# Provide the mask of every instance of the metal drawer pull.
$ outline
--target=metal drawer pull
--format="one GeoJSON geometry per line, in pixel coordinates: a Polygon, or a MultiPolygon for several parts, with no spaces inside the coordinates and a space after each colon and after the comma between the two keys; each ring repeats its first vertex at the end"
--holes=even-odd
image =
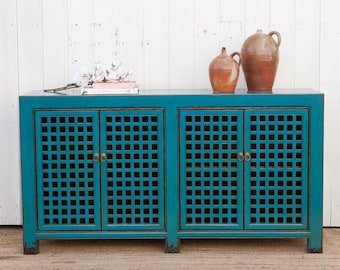
{"type": "Polygon", "coordinates": [[[239,152],[238,155],[238,157],[237,157],[239,161],[244,161],[244,156],[242,152],[239,152]]]}
{"type": "Polygon", "coordinates": [[[93,156],[93,160],[94,162],[98,162],[99,160],[99,154],[97,153],[96,152],[93,156]]]}
{"type": "Polygon", "coordinates": [[[251,154],[248,152],[246,152],[244,156],[244,160],[246,161],[250,161],[251,159],[251,154]]]}
{"type": "Polygon", "coordinates": [[[106,154],[104,153],[102,153],[100,157],[100,161],[102,162],[106,162],[107,158],[106,154]]]}

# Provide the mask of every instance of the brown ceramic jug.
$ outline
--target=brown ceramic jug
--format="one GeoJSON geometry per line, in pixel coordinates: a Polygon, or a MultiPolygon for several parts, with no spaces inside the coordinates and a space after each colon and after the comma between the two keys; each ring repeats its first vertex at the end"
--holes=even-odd
{"type": "Polygon", "coordinates": [[[229,56],[227,55],[225,47],[222,47],[221,54],[216,57],[212,61],[209,66],[209,74],[210,80],[214,93],[234,93],[239,74],[239,68],[241,61],[241,56],[239,52],[234,52],[229,56]],[[233,58],[236,54],[239,58],[238,62],[233,58]]]}
{"type": "Polygon", "coordinates": [[[275,31],[265,34],[261,30],[257,30],[257,33],[247,38],[244,43],[241,50],[242,62],[242,67],[247,85],[248,92],[255,91],[272,91],[273,86],[279,61],[279,48],[281,41],[281,37],[279,33],[275,31]],[[275,34],[277,42],[273,37],[275,34]]]}

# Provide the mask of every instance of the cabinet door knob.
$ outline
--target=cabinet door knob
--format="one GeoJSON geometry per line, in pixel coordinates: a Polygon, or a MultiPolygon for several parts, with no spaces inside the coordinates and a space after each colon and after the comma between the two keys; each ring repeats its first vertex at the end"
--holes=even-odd
{"type": "Polygon", "coordinates": [[[100,156],[100,161],[102,162],[106,162],[107,158],[106,154],[104,153],[103,152],[100,156]]]}
{"type": "Polygon", "coordinates": [[[93,160],[94,162],[98,162],[99,160],[99,154],[97,153],[96,152],[93,156],[93,160]]]}
{"type": "Polygon", "coordinates": [[[246,161],[250,161],[251,159],[251,154],[248,152],[246,152],[244,156],[244,160],[246,161]]]}
{"type": "Polygon", "coordinates": [[[239,152],[237,157],[239,161],[244,161],[244,156],[242,152],[239,152]]]}

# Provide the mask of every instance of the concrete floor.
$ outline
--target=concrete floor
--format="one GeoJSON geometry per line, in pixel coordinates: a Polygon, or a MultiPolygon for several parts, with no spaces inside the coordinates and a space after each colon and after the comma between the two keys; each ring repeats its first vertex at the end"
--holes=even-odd
{"type": "Polygon", "coordinates": [[[304,269],[340,269],[340,228],[324,228],[323,249],[323,254],[306,254],[306,239],[279,239],[231,240],[181,240],[181,254],[164,254],[164,240],[40,240],[40,255],[22,255],[22,229],[17,227],[0,227],[0,269],[10,270],[15,269],[42,269],[46,270],[53,269],[85,269],[150,270],[155,269],[159,270],[174,269],[189,270],[212,269],[216,270],[223,269],[304,269]]]}

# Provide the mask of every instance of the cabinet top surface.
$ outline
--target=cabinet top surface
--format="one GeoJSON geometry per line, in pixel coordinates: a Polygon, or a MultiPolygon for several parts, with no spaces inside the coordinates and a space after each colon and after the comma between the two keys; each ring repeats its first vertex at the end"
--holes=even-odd
{"type": "MultiPolygon", "coordinates": [[[[172,96],[181,95],[200,96],[204,95],[209,96],[235,96],[264,95],[268,96],[283,95],[313,95],[322,94],[321,92],[313,89],[275,89],[271,92],[263,91],[248,93],[248,91],[243,89],[236,89],[235,93],[223,94],[214,94],[211,89],[140,89],[138,94],[114,94],[109,96],[172,96]]],[[[80,87],[79,88],[71,89],[53,92],[52,90],[39,90],[33,91],[21,96],[36,96],[34,97],[42,96],[82,96],[80,87]]],[[[94,95],[87,95],[90,96],[96,96],[94,95]]]]}

